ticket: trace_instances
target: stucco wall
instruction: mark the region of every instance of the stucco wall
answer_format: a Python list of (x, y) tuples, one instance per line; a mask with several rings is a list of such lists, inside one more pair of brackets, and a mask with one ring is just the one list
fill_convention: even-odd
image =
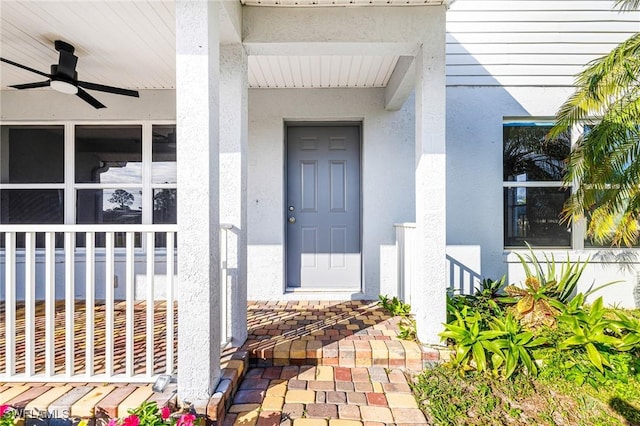
[[(397, 294), (396, 261), (394, 223), (414, 221), (414, 142), (413, 99), (409, 99), (402, 110), (394, 112), (384, 111), (384, 89), (254, 89), (249, 91), (249, 137), (248, 216), (248, 299), (313, 299), (376, 298), (380, 293)], [(362, 121), (362, 214), (363, 294), (315, 292), (284, 294), (285, 189), (284, 182), (284, 122), (289, 121), (345, 121)]]
[(10, 121), (15, 120), (25, 121), (74, 120), (100, 121), (105, 120), (176, 120), (176, 103), (174, 90), (140, 90), (140, 98), (134, 98), (103, 93), (95, 94), (96, 98), (107, 106), (103, 109), (95, 109), (77, 97), (63, 94), (52, 90), (35, 90), (29, 91), (8, 90), (0, 92), (0, 120)]
[[(503, 239), (502, 134), (502, 126), (504, 118), (552, 118), (561, 104), (572, 92), (572, 88), (508, 87), (447, 87), (447, 245), (480, 247), (481, 269), (472, 271), (483, 277), (498, 278), (508, 272), (508, 282), (518, 282), (523, 278), (522, 269), (516, 257), (504, 248)], [(582, 284), (582, 290), (586, 290), (594, 281), (597, 286), (616, 279), (623, 281), (595, 295), (605, 295), (605, 303), (617, 303), (624, 307), (640, 306), (640, 292), (637, 275), (640, 270), (640, 258), (635, 250), (614, 250), (606, 249), (581, 251), (560, 249), (552, 251), (557, 259), (562, 259), (569, 255), (572, 260), (591, 258), (594, 263), (587, 268)]]

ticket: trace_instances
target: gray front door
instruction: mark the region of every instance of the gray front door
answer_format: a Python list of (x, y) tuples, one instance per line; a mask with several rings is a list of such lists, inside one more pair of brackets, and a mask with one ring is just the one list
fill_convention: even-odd
[(316, 289), (361, 289), (360, 226), (360, 127), (351, 125), (347, 126), (288, 126), (287, 131), (287, 248), (287, 287), (292, 288), (298, 287)]

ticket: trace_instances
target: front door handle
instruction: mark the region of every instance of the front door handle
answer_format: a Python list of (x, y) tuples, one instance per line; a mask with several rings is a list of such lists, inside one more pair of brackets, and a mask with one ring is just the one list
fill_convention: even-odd
[(290, 224), (294, 224), (296, 222), (296, 218), (292, 216), (293, 217), (289, 217), (288, 220), (288, 221)]

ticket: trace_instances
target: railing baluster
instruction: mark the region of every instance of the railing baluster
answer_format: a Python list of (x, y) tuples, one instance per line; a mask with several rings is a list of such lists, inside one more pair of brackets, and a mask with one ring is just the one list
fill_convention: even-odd
[(220, 293), (221, 291), (220, 300), (220, 328), (221, 344), (224, 345), (228, 342), (228, 307), (227, 294), (228, 294), (227, 287), (227, 229), (223, 228), (221, 231), (220, 246), (221, 244), (220, 253), (221, 264), (220, 271)]
[(52, 377), (55, 373), (55, 316), (56, 308), (55, 285), (55, 233), (46, 231), (45, 236), (45, 333), (45, 373), (47, 377)]
[[(0, 238), (4, 239), (4, 247), (0, 249), (0, 263), (4, 268), (0, 281), (5, 293), (4, 301), (2, 356), (4, 364), (0, 373), (0, 381), (21, 381), (64, 380), (74, 382), (106, 381), (116, 378), (132, 382), (153, 380), (154, 376), (165, 371), (156, 368), (158, 358), (166, 357), (166, 373), (175, 373), (175, 277), (176, 235), (175, 226), (165, 225), (98, 225), (3, 225)], [(160, 232), (166, 236), (166, 323), (157, 323), (155, 272), (161, 261), (156, 255), (155, 238)], [(117, 261), (126, 260), (122, 282), (126, 302), (124, 315), (126, 335), (122, 346), (116, 342), (116, 312)], [(136, 260), (142, 260), (143, 255), (135, 251), (141, 234), (146, 248), (146, 271), (146, 285), (145, 295), (136, 293)], [(155, 329), (166, 325), (166, 353), (157, 347)], [(76, 287), (77, 251), (85, 265)], [(116, 241), (119, 231), (126, 236), (124, 249), (116, 248)], [(100, 306), (96, 306), (96, 296), (102, 297), (102, 285), (104, 281), (104, 318)], [(106, 242), (104, 250), (96, 247), (97, 236), (104, 233)], [(228, 309), (228, 290), (221, 294), (221, 309)], [(103, 349), (101, 340), (105, 332), (104, 365), (96, 359)], [(80, 250), (75, 247), (78, 235), (83, 235), (86, 243)], [(56, 236), (64, 234), (64, 248), (56, 248)], [(221, 313), (223, 332), (229, 337), (225, 316), (229, 311)], [(76, 292), (84, 293), (84, 300), (76, 307)], [(137, 311), (136, 298), (146, 308), (144, 313)], [(57, 267), (64, 268), (64, 283), (58, 273)], [(58, 333), (64, 327), (64, 348)], [(64, 324), (58, 322), (57, 316), (64, 311)], [(18, 238), (21, 242), (24, 234), (25, 247), (17, 247)], [(44, 247), (35, 246), (42, 236)], [(118, 351), (125, 350), (121, 362)]]
[(174, 369), (174, 296), (173, 292), (174, 262), (174, 256), (175, 232), (166, 232), (166, 274), (167, 272), (166, 304), (166, 374), (172, 374)]
[(75, 278), (75, 232), (65, 232), (65, 371), (67, 376), (72, 376), (74, 373), (75, 347)]
[(126, 232), (126, 270), (125, 274), (126, 278), (126, 351), (125, 369), (128, 376), (132, 376), (134, 372), (133, 354), (134, 348), (134, 298), (134, 265), (134, 232)]
[(147, 290), (146, 313), (146, 374), (149, 376), (153, 375), (154, 371), (154, 284), (155, 256), (155, 232), (146, 232), (146, 248), (147, 252), (146, 267), (146, 280)]
[(34, 375), (35, 371), (35, 236), (35, 232), (26, 232), (25, 235), (25, 375), (30, 376)]
[(408, 289), (405, 298), (406, 303), (411, 304), (413, 303), (414, 287), (414, 274), (416, 250), (415, 241), (415, 227), (409, 227), (404, 230), (406, 243), (405, 249), (406, 271), (405, 275), (406, 285)]
[(6, 232), (5, 237), (5, 336), (6, 343), (5, 350), (5, 370), (7, 375), (11, 376), (15, 375), (16, 353), (15, 342), (16, 344), (16, 309), (15, 305), (16, 293), (16, 233), (12, 232)]
[(85, 345), (86, 349), (85, 362), (85, 372), (87, 376), (94, 376), (94, 349), (95, 331), (94, 327), (95, 321), (95, 315), (94, 311), (95, 305), (95, 232), (86, 232), (86, 245), (85, 264), (86, 268), (85, 285), (85, 312), (86, 316)]
[(406, 303), (411, 304), (413, 292), (413, 274), (415, 250), (415, 224), (404, 223), (394, 225), (396, 229), (396, 241), (398, 277), (398, 294)]
[(106, 232), (105, 235), (105, 309), (105, 375), (110, 376), (114, 374), (114, 300), (115, 284), (114, 280), (115, 274), (114, 237), (114, 232)]

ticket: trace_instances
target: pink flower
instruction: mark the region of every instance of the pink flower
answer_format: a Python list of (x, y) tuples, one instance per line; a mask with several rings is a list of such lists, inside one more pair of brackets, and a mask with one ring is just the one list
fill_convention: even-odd
[(113, 418), (115, 419), (110, 419), (107, 426), (117, 426), (117, 419)]
[(193, 422), (195, 421), (195, 415), (191, 414), (183, 414), (179, 419), (177, 423), (177, 426), (193, 426)]
[(0, 417), (4, 416), (4, 414), (11, 410), (11, 406), (7, 405), (0, 405)]
[(140, 419), (135, 415), (130, 415), (124, 419), (122, 425), (125, 426), (139, 426), (140, 422)]
[[(161, 413), (161, 417), (163, 420), (167, 420), (170, 417), (171, 411), (169, 407), (168, 406), (164, 406), (161, 410), (160, 415)], [(110, 424), (109, 426), (111, 426)]]

